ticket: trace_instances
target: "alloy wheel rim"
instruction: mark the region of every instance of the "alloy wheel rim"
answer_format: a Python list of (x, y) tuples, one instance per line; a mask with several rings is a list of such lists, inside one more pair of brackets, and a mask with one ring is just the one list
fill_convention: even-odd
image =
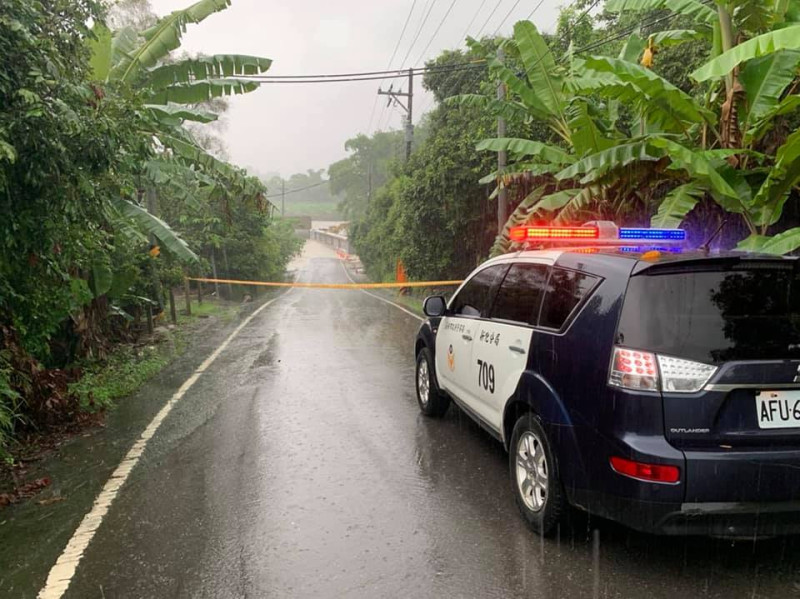
[(417, 376), (417, 388), (420, 401), (424, 406), (428, 404), (430, 392), (430, 379), (428, 366), (426, 360), (422, 359), (418, 367)]
[(526, 431), (521, 435), (517, 444), (516, 455), (516, 478), (519, 492), (526, 506), (533, 512), (540, 512), (544, 507), (548, 498), (549, 484), (549, 470), (542, 442), (534, 432)]

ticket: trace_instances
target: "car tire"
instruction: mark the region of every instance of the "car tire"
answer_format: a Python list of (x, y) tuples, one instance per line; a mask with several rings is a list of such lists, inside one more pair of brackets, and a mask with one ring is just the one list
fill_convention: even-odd
[(430, 352), (426, 346), (420, 350), (417, 356), (415, 382), (417, 400), (420, 409), (425, 416), (436, 417), (442, 417), (447, 411), (450, 404), (450, 399), (445, 394), (441, 392), (435, 378), (433, 362)]
[(534, 532), (545, 537), (550, 536), (555, 532), (565, 510), (565, 500), (557, 463), (548, 438), (537, 416), (532, 413), (527, 413), (518, 419), (513, 430), (509, 451), (510, 477), (516, 503), (525, 521)]

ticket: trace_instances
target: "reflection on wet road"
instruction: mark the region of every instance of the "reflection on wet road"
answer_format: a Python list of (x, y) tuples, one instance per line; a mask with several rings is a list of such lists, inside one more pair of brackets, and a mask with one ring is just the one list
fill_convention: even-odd
[[(508, 483), (506, 457), (501, 447), (454, 408), (443, 421), (428, 420), (419, 415), (413, 393), (413, 342), (417, 320), (358, 291), (293, 290), (279, 299), (252, 322), (173, 410), (120, 494), (87, 551), (68, 593), (69, 597), (668, 597), (785, 597), (800, 594), (800, 542), (789, 539), (752, 544), (700, 539), (665, 539), (633, 533), (612, 524), (583, 521), (563, 531), (558, 539), (543, 541), (526, 528), (517, 513)], [(307, 281), (347, 282), (342, 266), (333, 257), (311, 259), (300, 276)]]

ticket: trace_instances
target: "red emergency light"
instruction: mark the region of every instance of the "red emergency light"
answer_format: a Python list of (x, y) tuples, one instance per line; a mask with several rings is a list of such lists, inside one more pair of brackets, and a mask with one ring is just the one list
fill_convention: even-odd
[(517, 242), (522, 242), (532, 240), (585, 240), (598, 239), (600, 235), (599, 228), (594, 226), (570, 227), (523, 226), (511, 228), (509, 235), (511, 240)]

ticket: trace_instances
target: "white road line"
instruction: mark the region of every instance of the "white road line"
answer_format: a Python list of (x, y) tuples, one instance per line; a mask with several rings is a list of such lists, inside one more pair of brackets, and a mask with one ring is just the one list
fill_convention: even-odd
[[(375, 294), (368, 292), (367, 290), (361, 289), (362, 292), (370, 296), (383, 302), (393, 306), (411, 316), (421, 322), (425, 321), (424, 319), (398, 304)], [(344, 265), (343, 261), (340, 260), (340, 263), (347, 277), (352, 283), (357, 284), (357, 282), (352, 278)]]
[(293, 290), (289, 291), (268, 301), (257, 309), (240, 324), (212, 354), (199, 366), (155, 416), (113, 473), (96, 499), (90, 512), (85, 516), (57, 561), (50, 571), (44, 587), (37, 596), (41, 599), (57, 599), (63, 596), (68, 588), (86, 549), (87, 548), (114, 500), (143, 453), (149, 440), (153, 437), (174, 406), (229, 345), (236, 336), (262, 311), (274, 302)]

